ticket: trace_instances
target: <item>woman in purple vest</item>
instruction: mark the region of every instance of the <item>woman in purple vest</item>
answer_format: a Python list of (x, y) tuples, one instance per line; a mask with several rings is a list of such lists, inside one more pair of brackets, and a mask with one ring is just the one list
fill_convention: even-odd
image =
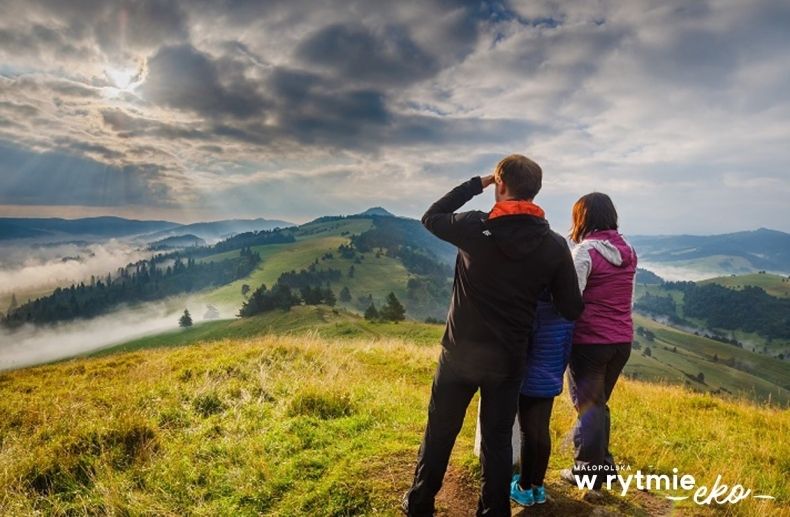
[(573, 432), (575, 451), (575, 466), (562, 472), (563, 479), (576, 484), (575, 476), (596, 475), (591, 496), (596, 496), (607, 475), (615, 474), (615, 463), (609, 450), (610, 420), (608, 401), (617, 380), (630, 355), (633, 334), (632, 307), (637, 257), (634, 250), (618, 231), (617, 211), (608, 195), (601, 193), (591, 193), (580, 198), (573, 206), (571, 238), (576, 244), (572, 252), (585, 307), (581, 317), (575, 322), (569, 366), (569, 390), (578, 416)]

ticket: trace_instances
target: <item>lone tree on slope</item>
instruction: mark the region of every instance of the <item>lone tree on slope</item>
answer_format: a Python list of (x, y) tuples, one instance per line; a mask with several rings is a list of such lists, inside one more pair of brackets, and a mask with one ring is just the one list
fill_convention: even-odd
[(401, 321), (405, 319), (405, 309), (393, 292), (390, 292), (386, 299), (386, 303), (382, 308), (380, 312), (382, 319), (395, 322)]
[(182, 328), (187, 328), (192, 326), (193, 325), (193, 321), (189, 312), (188, 309), (185, 309), (183, 315), (180, 317), (179, 322), (179, 326)]

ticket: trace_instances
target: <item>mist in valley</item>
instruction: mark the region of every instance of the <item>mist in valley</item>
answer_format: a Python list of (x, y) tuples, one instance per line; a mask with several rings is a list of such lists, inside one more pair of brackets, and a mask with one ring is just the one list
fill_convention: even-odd
[(92, 275), (101, 278), (127, 264), (150, 257), (153, 253), (142, 246), (119, 240), (113, 239), (105, 242), (88, 242), (80, 241), (48, 244), (21, 242), (5, 244), (0, 249), (0, 300), (7, 300), (14, 292), (20, 304), (26, 301), (30, 293), (39, 293), (44, 289), (67, 286), (75, 282), (88, 281)]
[[(165, 300), (120, 308), (92, 319), (72, 321), (48, 325), (26, 325), (11, 330), (0, 326), (0, 370), (13, 369), (52, 361), (87, 353), (129, 340), (178, 328), (178, 319), (185, 308), (190, 309), (194, 323), (202, 321), (207, 311), (207, 305), (200, 295), (188, 295), (169, 298)], [(144, 243), (112, 239), (104, 242), (83, 240), (51, 243), (19, 240), (6, 242), (0, 249), (0, 314), (9, 308), (13, 294), (18, 305), (47, 294), (57, 287), (65, 287), (78, 282), (88, 282), (92, 276), (102, 280), (109, 273), (115, 276), (118, 269), (132, 263), (149, 258), (154, 254)], [(239, 307), (216, 307), (221, 318), (233, 318)]]
[[(51, 325), (41, 326), (26, 325), (20, 328), (11, 330), (0, 327), (0, 371), (35, 365), (88, 353), (137, 338), (172, 330), (178, 329), (178, 320), (185, 308), (189, 310), (195, 323), (202, 321), (207, 309), (206, 303), (198, 297), (182, 298), (178, 297), (159, 302), (121, 309), (89, 320), (78, 320)], [(231, 318), (239, 308), (232, 307), (216, 307), (220, 318)]]
[[(693, 281), (695, 282), (716, 277), (727, 276), (731, 273), (721, 269), (706, 268), (697, 266), (693, 267), (669, 263), (641, 261), (638, 267), (651, 271), (666, 281)], [(750, 271), (743, 271), (738, 274), (746, 273)]]

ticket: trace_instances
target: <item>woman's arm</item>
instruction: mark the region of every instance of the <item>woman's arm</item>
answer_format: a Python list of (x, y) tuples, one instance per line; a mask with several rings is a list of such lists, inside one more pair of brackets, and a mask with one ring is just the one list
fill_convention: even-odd
[(571, 252), (578, 280), (580, 293), (583, 293), (585, 289), (591, 271), (592, 261), (588, 247), (583, 242), (574, 246)]

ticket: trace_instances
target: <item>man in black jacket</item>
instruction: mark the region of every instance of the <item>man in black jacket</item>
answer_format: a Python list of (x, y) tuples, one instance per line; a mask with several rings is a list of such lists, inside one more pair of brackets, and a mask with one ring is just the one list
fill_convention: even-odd
[[(522, 155), (510, 155), (498, 164), (493, 175), (472, 178), (451, 191), (431, 206), (421, 219), (424, 226), (436, 236), (458, 247), (452, 296), (439, 362), (433, 382), (427, 423), (412, 486), (404, 498), (403, 509), (409, 516), (433, 515), (435, 496), (441, 487), (454, 442), (462, 426), (466, 410), (475, 392), (480, 388), (482, 485), (477, 514), (489, 516), (510, 516), (509, 485), (512, 469), (511, 435), (537, 300), (542, 291), (548, 288), (559, 313), (571, 321), (581, 314), (583, 305), (573, 262), (565, 239), (550, 229), (542, 209), (531, 202), (542, 184), (542, 170), (536, 163)], [(477, 211), (453, 213), (490, 185), (495, 185), (495, 205), (489, 213)]]

